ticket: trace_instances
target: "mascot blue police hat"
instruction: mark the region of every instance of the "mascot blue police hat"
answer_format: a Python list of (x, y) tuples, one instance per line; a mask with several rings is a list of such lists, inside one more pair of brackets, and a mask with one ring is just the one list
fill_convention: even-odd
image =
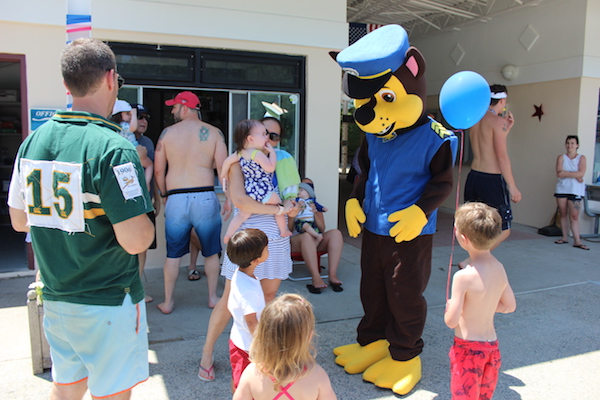
[[(343, 90), (349, 97), (357, 99), (368, 98), (379, 90), (389, 79), (392, 73), (398, 69), (405, 61), (406, 53), (410, 46), (407, 33), (400, 25), (386, 25), (370, 33), (336, 55), (335, 59), (345, 72), (343, 82)], [(366, 85), (367, 81), (371, 84)]]

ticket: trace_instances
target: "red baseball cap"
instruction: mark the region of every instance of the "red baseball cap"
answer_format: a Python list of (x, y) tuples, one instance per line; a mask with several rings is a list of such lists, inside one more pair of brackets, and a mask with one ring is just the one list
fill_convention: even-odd
[(169, 106), (173, 106), (175, 104), (180, 104), (193, 109), (198, 109), (200, 105), (200, 101), (198, 97), (193, 93), (189, 91), (185, 91), (177, 94), (173, 99), (165, 101), (165, 105)]

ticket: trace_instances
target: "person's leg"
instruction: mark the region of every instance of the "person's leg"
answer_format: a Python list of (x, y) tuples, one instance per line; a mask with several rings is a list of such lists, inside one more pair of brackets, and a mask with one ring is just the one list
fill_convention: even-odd
[(174, 305), (174, 300), (173, 298), (175, 286), (178, 276), (181, 257), (177, 258), (167, 258), (164, 265), (164, 276), (165, 298), (164, 302), (157, 305), (160, 311), (165, 314), (169, 314), (173, 311)]
[(569, 216), (571, 231), (573, 235), (574, 239), (574, 246), (583, 248), (584, 250), (588, 247), (582, 244), (580, 234), (579, 217), (581, 206), (582, 200), (569, 200), (568, 203)]
[(214, 380), (214, 375), (209, 376), (207, 373), (213, 367), (213, 355), (214, 347), (218, 338), (224, 330), (230, 320), (231, 316), (227, 308), (227, 304), (230, 291), (231, 280), (226, 280), (224, 290), (222, 296), (215, 306), (210, 316), (206, 338), (203, 348), (200, 364), (200, 368), (198, 374), (209, 380), (212, 376)]
[(53, 382), (52, 386), (49, 399), (52, 400), (81, 400), (87, 390), (87, 380), (67, 385), (59, 385)]
[(275, 298), (280, 285), (281, 281), (280, 279), (262, 279), (260, 282), (262, 287), (265, 299), (265, 303), (267, 304)]
[(99, 399), (118, 400), (128, 400), (131, 398), (131, 394), (132, 390), (129, 390), (124, 392), (108, 397), (103, 397), (99, 398), (94, 396), (92, 396), (92, 399)]
[[(144, 279), (144, 273), (145, 265), (147, 257), (147, 251), (142, 252), (144, 253), (139, 253), (138, 255), (139, 269), (140, 279), (141, 277), (143, 283)], [(153, 298), (147, 294), (145, 296), (145, 302), (148, 303), (153, 301)]]
[(497, 248), (500, 244), (510, 236), (511, 230), (512, 229), (504, 229), (506, 230), (502, 230), (501, 234), (498, 238), (496, 242), (494, 244), (490, 249), (490, 251), (492, 251)]
[(568, 236), (569, 228), (568, 224), (567, 205), (568, 201), (566, 197), (556, 198), (560, 214), (561, 227), (562, 233), (562, 238), (556, 243), (568, 243)]
[(217, 295), (217, 288), (220, 269), (220, 262), (218, 253), (213, 255), (205, 258), (204, 267), (205, 273), (207, 277), (208, 293), (208, 308), (214, 308), (219, 301), (219, 297)]
[(198, 257), (201, 247), (199, 239), (194, 229), (192, 229), (190, 233), (190, 262), (188, 268), (188, 280), (193, 280), (191, 281), (199, 280), (201, 277), (199, 273), (189, 273), (192, 271), (197, 271), (197, 261)]
[(244, 220), (245, 222), (252, 214), (238, 209), (238, 214), (233, 217), (230, 222), (227, 230), (225, 234), (223, 239), (224, 243), (228, 243), (229, 240), (233, 235), (239, 228), (243, 224)]
[(290, 241), (292, 252), (300, 252), (312, 277), (312, 285), (316, 288), (324, 288), (328, 286), (323, 281), (320, 274), (317, 257), (317, 246), (313, 237), (306, 233), (301, 234), (290, 237)]
[(485, 365), (481, 366), (482, 373), (480, 385), (480, 398), (485, 399), (492, 399), (494, 393), (497, 385), (500, 370), (502, 362), (500, 352), (497, 346), (497, 341), (493, 344), (489, 344), (490, 348), (483, 352), (487, 357)]
[[(276, 215), (275, 220), (279, 230), (280, 236), (284, 237), (288, 237), (292, 235), (292, 232), (288, 228), (286, 215)], [(274, 192), (270, 195), (269, 199), (264, 204), (277, 205), (282, 203), (281, 199), (278, 194)]]
[(313, 228), (309, 222), (304, 222), (302, 225), (302, 231), (309, 234), (310, 235), (314, 238), (317, 244), (319, 244), (323, 239), (323, 234), (322, 234), (318, 232)]
[(333, 229), (325, 232), (323, 235), (323, 239), (316, 249), (319, 251), (327, 251), (328, 255), (328, 269), (329, 281), (335, 283), (339, 284), (343, 283), (337, 278), (337, 272), (343, 248), (343, 237), (341, 232), (337, 229)]

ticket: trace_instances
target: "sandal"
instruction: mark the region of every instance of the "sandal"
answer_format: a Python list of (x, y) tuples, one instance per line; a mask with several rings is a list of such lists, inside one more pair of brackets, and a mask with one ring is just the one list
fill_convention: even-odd
[(344, 290), (342, 286), (342, 283), (337, 283), (330, 281), (329, 280), (329, 284), (334, 292), (340, 292)]
[(575, 245), (572, 247), (578, 248), (584, 250), (591, 250), (588, 247), (583, 244), (578, 244), (580, 245)]
[(560, 239), (554, 242), (556, 244), (568, 244), (568, 241), (562, 240), (564, 239)]
[[(203, 381), (207, 382), (211, 382), (215, 380), (214, 367), (214, 358), (213, 360), (213, 364), (210, 368), (206, 369), (204, 368), (200, 365), (199, 367), (198, 378)], [(206, 377), (202, 376), (200, 372), (204, 372), (206, 375)]]
[(309, 292), (315, 294), (320, 294), (321, 292), (321, 288), (316, 287), (311, 284), (307, 284), (306, 286)]
[(196, 281), (201, 279), (201, 276), (199, 272), (195, 269), (191, 270), (188, 270), (188, 280), (191, 281)]

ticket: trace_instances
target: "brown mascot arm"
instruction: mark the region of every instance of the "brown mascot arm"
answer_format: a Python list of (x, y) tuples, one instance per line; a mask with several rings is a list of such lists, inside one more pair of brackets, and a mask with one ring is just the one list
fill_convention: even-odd
[(453, 181), (453, 160), (450, 142), (446, 141), (440, 148), (433, 158), (429, 166), (432, 177), (426, 185), (424, 191), (416, 204), (424, 213), (428, 216), (439, 207), (452, 191)]
[(370, 162), (368, 154), (368, 143), (365, 137), (360, 145), (358, 159), (359, 165), (361, 169), (361, 173), (358, 178), (354, 185), (350, 198), (357, 198), (362, 206), (365, 195), (366, 181), (367, 183), (370, 166)]

